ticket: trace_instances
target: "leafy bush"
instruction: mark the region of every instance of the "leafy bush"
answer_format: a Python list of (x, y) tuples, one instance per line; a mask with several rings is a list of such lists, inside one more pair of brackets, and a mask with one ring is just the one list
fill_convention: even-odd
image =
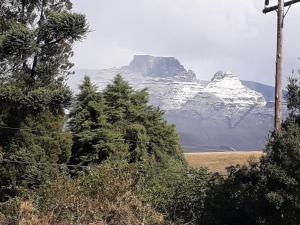
[(165, 215), (166, 221), (176, 224), (201, 224), (203, 219), (203, 215), (207, 194), (212, 185), (215, 183), (215, 176), (209, 174), (206, 169), (195, 169), (187, 168), (173, 161), (173, 163), (164, 169), (157, 167), (152, 170), (150, 170), (146, 176), (143, 186), (143, 193), (151, 204), (160, 212)]

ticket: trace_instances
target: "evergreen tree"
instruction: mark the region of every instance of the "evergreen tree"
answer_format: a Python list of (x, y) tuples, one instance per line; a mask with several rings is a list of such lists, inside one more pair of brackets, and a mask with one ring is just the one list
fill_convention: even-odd
[(70, 120), (69, 125), (73, 135), (72, 163), (87, 165), (91, 163), (98, 164), (106, 160), (111, 162), (122, 161), (129, 163), (136, 163), (148, 166), (156, 162), (160, 164), (168, 163), (171, 160), (176, 160), (184, 164), (184, 160), (176, 131), (174, 126), (168, 125), (163, 116), (163, 111), (148, 104), (148, 94), (146, 90), (136, 91), (132, 89), (126, 81), (118, 74), (112, 84), (108, 85), (102, 93), (97, 92), (95, 88), (87, 77), (80, 89), (80, 93), (77, 97), (77, 101), (70, 114)]
[(114, 141), (120, 139), (120, 134), (114, 130), (112, 125), (108, 121), (107, 116), (105, 111), (107, 107), (102, 94), (98, 92), (95, 86), (91, 82), (89, 77), (85, 77), (83, 83), (80, 87), (80, 92), (76, 98), (76, 102), (69, 115), (69, 127), (73, 135), (72, 158), (71, 156), (70, 164), (88, 165), (91, 163), (98, 164), (114, 153), (114, 149), (118, 148), (119, 149), (126, 148), (122, 142)]
[[(70, 155), (71, 139), (69, 134), (63, 131), (64, 119), (64, 109), (70, 105), (72, 94), (64, 82), (72, 65), (68, 59), (73, 55), (72, 46), (74, 42), (82, 39), (88, 30), (84, 15), (71, 12), (72, 5), (69, 0), (5, 0), (0, 2), (1, 14), (0, 45), (0, 144), (1, 158), (20, 161), (46, 163), (65, 163)], [(1, 169), (0, 178), (0, 186), (5, 187), (9, 190), (16, 189), (19, 185), (30, 187), (43, 183), (50, 173), (47, 166), (35, 164), (6, 163)], [(8, 192), (3, 191), (1, 195), (3, 200)]]
[(124, 81), (121, 75), (117, 75), (112, 84), (107, 86), (103, 94), (108, 107), (109, 122), (113, 124), (119, 130), (123, 133), (123, 137), (129, 145), (129, 162), (157, 162), (162, 163), (167, 162), (171, 159), (180, 161), (183, 163), (184, 161), (178, 135), (174, 125), (169, 125), (163, 117), (165, 113), (158, 108), (149, 105), (149, 97), (146, 89), (140, 91), (134, 90), (129, 86), (128, 82)]
[(265, 194), (266, 210), (265, 212), (268, 223), (269, 224), (293, 225), (300, 224), (300, 125), (292, 121), (288, 120), (284, 125), (280, 134), (274, 133), (271, 138), (266, 150), (267, 155), (262, 159), (261, 164), (262, 175), (264, 180), (262, 192), (263, 190)]
[[(136, 162), (148, 161), (148, 155), (146, 150), (149, 140), (145, 126), (146, 116), (146, 107), (148, 100), (148, 94), (146, 90), (138, 91), (134, 91), (129, 85), (126, 81), (124, 81), (121, 75), (117, 75), (113, 81), (113, 83), (107, 86), (103, 93), (106, 103), (107, 107), (106, 112), (108, 116), (108, 120), (112, 125), (116, 131), (120, 132), (122, 136), (123, 143), (127, 145), (127, 148), (116, 150), (123, 153), (116, 154), (124, 158), (126, 157), (126, 160), (131, 163)], [(113, 159), (119, 159), (119, 157), (112, 156)]]

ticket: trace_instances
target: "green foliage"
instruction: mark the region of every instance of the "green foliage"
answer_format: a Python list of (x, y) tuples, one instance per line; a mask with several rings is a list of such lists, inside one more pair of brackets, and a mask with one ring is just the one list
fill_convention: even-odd
[(135, 189), (137, 181), (135, 169), (119, 165), (118, 171), (108, 165), (103, 165), (100, 167), (93, 167), (87, 175), (77, 177), (76, 179), (71, 179), (67, 176), (59, 175), (50, 183), (44, 187), (33, 193), (29, 199), (32, 202), (31, 209), (27, 210), (29, 215), (21, 215), (20, 221), (27, 221), (23, 224), (41, 224), (43, 220), (48, 222), (44, 224), (53, 224), (76, 225), (86, 224), (121, 225), (137, 225), (141, 224), (150, 225), (156, 225), (163, 224), (163, 217), (150, 206), (143, 202), (142, 197), (137, 194)]
[[(81, 14), (64, 12), (51, 12), (48, 16), (48, 20), (45, 25), (44, 30), (45, 33), (52, 39), (52, 43), (50, 42), (47, 44), (53, 44), (53, 40), (55, 37), (55, 41), (57, 41), (63, 39), (67, 39), (73, 41), (81, 40), (83, 36), (88, 30), (86, 24), (85, 16)], [(49, 41), (51, 40), (46, 40)]]
[(265, 212), (263, 205), (261, 205), (263, 194), (261, 191), (261, 175), (259, 165), (256, 163), (251, 163), (249, 167), (245, 166), (237, 166), (229, 168), (229, 174), (227, 178), (219, 179), (212, 187), (207, 194), (207, 197), (205, 206), (204, 219), (202, 224), (213, 225), (235, 225), (242, 224), (246, 225), (265, 224), (260, 216)]
[(299, 123), (299, 119), (300, 115), (299, 116), (300, 110), (300, 90), (299, 79), (297, 78), (290, 78), (289, 81), (288, 88), (287, 86), (288, 92), (287, 98), (288, 102), (288, 108), (290, 111), (290, 118), (291, 116), (294, 120), (296, 118), (298, 121)]
[[(0, 200), (6, 200), (9, 195), (14, 193), (18, 194), (19, 186), (32, 188), (45, 182), (51, 178), (52, 174), (57, 171), (51, 165), (47, 166), (50, 163), (66, 163), (70, 156), (70, 151), (72, 143), (70, 134), (64, 132), (62, 129), (64, 122), (63, 114), (58, 117), (49, 112), (47, 113), (43, 113), (41, 116), (33, 118), (27, 118), (21, 125), (21, 130), (12, 130), (14, 138), (7, 143), (0, 157), (14, 161), (20, 161), (38, 163), (38, 165), (30, 164), (21, 164), (3, 163), (0, 172), (0, 182), (3, 187), (7, 187), (8, 192), (1, 192), (0, 196)], [(7, 135), (10, 130), (2, 129), (3, 133)], [(11, 189), (16, 191), (8, 191)]]
[(263, 215), (265, 219), (265, 224), (300, 224), (300, 178), (299, 174), (300, 168), (300, 134), (299, 111), (300, 107), (299, 100), (299, 83), (297, 79), (290, 79), (290, 82), (288, 86), (288, 107), (291, 113), (284, 123), (281, 132), (273, 132), (265, 151), (266, 152), (266, 156), (262, 158), (260, 167), (262, 179), (261, 192), (264, 193), (264, 198), (262, 198), (265, 207), (265, 211)]
[(146, 90), (138, 91), (133, 90), (121, 76), (117, 75), (112, 84), (108, 85), (106, 89), (101, 93), (96, 90), (96, 87), (91, 84), (90, 79), (86, 77), (80, 88), (80, 92), (76, 102), (70, 114), (69, 126), (73, 136), (73, 143), (72, 157), (70, 163), (85, 165), (91, 164), (98, 164), (106, 160), (112, 161), (125, 161), (129, 163), (136, 163), (140, 164), (144, 167), (148, 167), (153, 162), (167, 163), (170, 159), (177, 160), (184, 165), (184, 161), (177, 133), (174, 126), (168, 125), (163, 116), (163, 112), (159, 109), (148, 105), (148, 94)]
[(97, 92), (96, 87), (91, 83), (90, 78), (86, 77), (83, 83), (80, 87), (80, 93), (77, 97), (77, 100), (69, 115), (69, 127), (73, 134), (73, 140), (72, 157), (69, 163), (74, 164), (87, 165), (91, 163), (95, 163), (98, 164), (110, 156), (116, 157), (116, 149), (121, 151), (127, 148), (123, 143), (115, 140), (120, 138), (119, 132), (114, 132), (111, 124), (107, 120), (107, 116), (105, 112), (106, 106), (102, 94)]
[(0, 43), (0, 57), (1, 61), (6, 58), (7, 59), (14, 61), (14, 59), (18, 60), (20, 62), (28, 57), (33, 51), (33, 44), (32, 40), (34, 36), (33, 32), (29, 29), (25, 25), (17, 23), (13, 23), (15, 24), (11, 24), (10, 28), (6, 33), (2, 34), (2, 37)]
[(165, 169), (160, 167), (152, 168), (145, 177), (143, 193), (146, 198), (158, 211), (165, 215), (166, 221), (176, 224), (202, 224), (203, 220), (205, 202), (210, 186), (214, 183), (215, 178), (204, 169), (187, 169), (183, 167), (178, 162), (174, 162)]
[(288, 121), (284, 126), (280, 134), (273, 134), (273, 135), (266, 149), (267, 155), (262, 160), (261, 164), (265, 182), (265, 194), (266, 200), (270, 209), (268, 216), (269, 224), (300, 224), (300, 177), (299, 173), (300, 169), (300, 125), (294, 122)]
[(71, 135), (64, 131), (64, 111), (70, 105), (72, 94), (69, 88), (65, 84), (65, 78), (72, 66), (69, 59), (73, 54), (72, 49), (73, 42), (83, 39), (88, 29), (85, 16), (71, 12), (71, 3), (67, 0), (31, 0), (15, 1), (5, 0), (0, 3), (1, 12), (0, 16), (2, 26), (0, 30), (0, 143), (1, 159), (24, 162), (22, 164), (4, 163), (0, 170), (0, 185), (3, 189), (0, 195), (0, 200), (5, 201), (10, 196), (18, 195), (21, 187), (33, 188), (47, 181), (54, 172), (53, 167), (42, 164), (30, 164), (30, 162), (46, 163), (66, 163), (69, 159), (71, 147)]
[(35, 115), (46, 110), (44, 109), (46, 108), (55, 114), (59, 114), (63, 113), (64, 108), (69, 107), (71, 99), (71, 92), (68, 88), (64, 87), (58, 88), (60, 89), (49, 90), (49, 88), (43, 87), (36, 88), (27, 92), (27, 95), (24, 95), (23, 89), (16, 85), (12, 85), (6, 86), (4, 84), (0, 86), (0, 100), (3, 104), (2, 107), (9, 105), (16, 104), (12, 111), (18, 109), (22, 115), (34, 114)]

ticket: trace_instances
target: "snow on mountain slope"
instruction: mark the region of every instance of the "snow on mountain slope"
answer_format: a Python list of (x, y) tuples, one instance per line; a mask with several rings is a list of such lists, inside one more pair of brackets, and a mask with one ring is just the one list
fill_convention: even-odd
[(141, 55), (143, 56), (134, 56), (132, 62), (127, 66), (96, 71), (83, 70), (79, 70), (75, 72), (76, 79), (71, 77), (69, 84), (76, 93), (78, 82), (78, 80), (82, 80), (84, 75), (89, 75), (98, 87), (101, 89), (105, 88), (117, 74), (121, 74), (125, 80), (129, 82), (134, 88), (139, 89), (147, 88), (150, 94), (150, 103), (159, 106), (166, 111), (171, 110), (180, 109), (188, 100), (192, 98), (204, 88), (207, 82), (199, 81), (193, 71), (185, 69), (178, 60), (172, 57), (159, 57), (147, 56)]
[(219, 118), (223, 118), (223, 120), (227, 120), (230, 128), (234, 127), (246, 116), (255, 108), (262, 108), (267, 104), (262, 94), (248, 88), (241, 83), (237, 76), (229, 72), (224, 73), (220, 71), (215, 74), (211, 82), (194, 97), (187, 102), (182, 109), (188, 111), (193, 111), (198, 114), (198, 117), (209, 118), (215, 117)]
[(220, 71), (214, 75), (214, 77), (210, 83), (206, 86), (203, 92), (210, 93), (223, 100), (225, 105), (229, 105), (234, 104), (240, 107), (248, 107), (254, 105), (266, 106), (266, 102), (262, 94), (250, 89), (243, 85), (237, 76), (230, 72), (222, 73), (224, 72)]
[(272, 129), (274, 105), (268, 103), (262, 94), (244, 85), (237, 76), (230, 72), (224, 73), (220, 71), (215, 74), (210, 82), (198, 80), (194, 72), (190, 70), (186, 70), (177, 59), (170, 57), (163, 57), (143, 56), (136, 55), (128, 66), (116, 68), (95, 71), (87, 70), (83, 70), (77, 71), (74, 77), (70, 79), (69, 83), (76, 93), (78, 85), (85, 75), (89, 75), (100, 89), (105, 88), (107, 84), (111, 83), (116, 74), (121, 74), (134, 88), (139, 89), (147, 88), (150, 94), (150, 103), (159, 106), (166, 111), (166, 117), (170, 122), (175, 124), (180, 135), (182, 144), (186, 150), (220, 150), (233, 149), (246, 150), (263, 149), (268, 132)]

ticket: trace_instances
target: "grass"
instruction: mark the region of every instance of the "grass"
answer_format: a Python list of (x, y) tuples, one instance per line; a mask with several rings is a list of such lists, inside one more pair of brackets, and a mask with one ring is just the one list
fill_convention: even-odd
[(218, 172), (222, 173), (227, 172), (225, 168), (229, 166), (238, 164), (242, 165), (247, 164), (250, 159), (253, 160), (257, 160), (264, 154), (260, 151), (243, 152), (239, 151), (240, 152), (212, 152), (186, 153), (185, 155), (186, 159), (190, 166), (195, 167), (207, 167), (210, 171), (214, 172)]

